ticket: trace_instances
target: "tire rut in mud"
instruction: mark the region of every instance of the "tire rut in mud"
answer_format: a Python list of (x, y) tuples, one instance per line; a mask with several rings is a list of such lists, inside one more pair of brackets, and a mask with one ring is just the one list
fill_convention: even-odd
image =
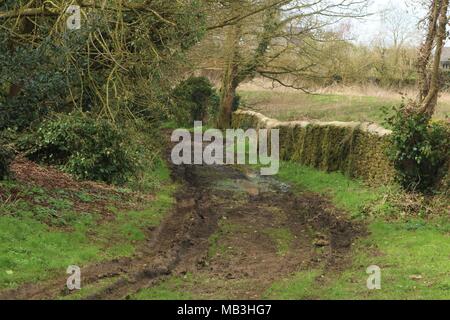
[[(154, 234), (153, 239), (148, 243), (140, 254), (143, 258), (136, 262), (135, 266), (128, 271), (126, 276), (104, 290), (88, 297), (88, 299), (109, 299), (122, 298), (143, 288), (150, 286), (158, 280), (173, 273), (179, 265), (194, 267), (209, 248), (209, 237), (216, 231), (220, 214), (220, 208), (215, 200), (216, 195), (211, 191), (209, 181), (211, 177), (202, 175), (197, 172), (205, 170), (204, 166), (183, 166), (172, 167), (172, 178), (184, 184), (176, 196), (176, 206), (172, 214), (165, 220)], [(236, 170), (235, 174), (239, 174)]]
[[(95, 286), (100, 281), (111, 278), (113, 282), (85, 298), (90, 299), (119, 299), (128, 298), (139, 290), (152, 287), (174, 276), (194, 275), (195, 285), (178, 289), (190, 291), (198, 298), (254, 299), (263, 297), (263, 293), (272, 283), (297, 271), (308, 270), (321, 264), (326, 269), (342, 270), (348, 264), (352, 242), (363, 233), (364, 228), (349, 221), (345, 213), (335, 208), (327, 199), (313, 193), (295, 194), (288, 187), (274, 179), (261, 177), (250, 170), (242, 170), (232, 166), (185, 165), (172, 167), (172, 178), (181, 182), (183, 186), (176, 196), (176, 205), (172, 212), (156, 230), (149, 231), (149, 239), (134, 257), (100, 263), (83, 268), (83, 285)], [(1, 294), (0, 297), (11, 299), (48, 299), (71, 294), (64, 288), (66, 275), (43, 284), (29, 285)]]
[[(345, 212), (336, 209), (327, 199), (311, 193), (296, 195), (285, 185), (271, 178), (260, 177), (252, 171), (245, 172), (231, 166), (192, 166), (173, 167), (173, 177), (184, 183), (183, 189), (177, 196), (177, 206), (173, 213), (160, 227), (142, 253), (143, 259), (135, 264), (121, 280), (98, 293), (87, 298), (92, 299), (109, 299), (126, 298), (142, 289), (149, 288), (164, 282), (169, 276), (180, 277), (191, 274), (195, 279), (193, 284), (177, 289), (189, 291), (197, 298), (259, 299), (272, 283), (297, 271), (323, 266), (325, 271), (345, 269), (349, 262), (352, 242), (364, 232), (364, 228), (349, 221)], [(212, 246), (220, 247), (219, 253), (211, 250)]]

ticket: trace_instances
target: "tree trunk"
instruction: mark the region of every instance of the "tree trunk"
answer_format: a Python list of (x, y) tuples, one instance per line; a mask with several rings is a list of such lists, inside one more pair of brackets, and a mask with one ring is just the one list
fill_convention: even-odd
[(439, 91), (441, 85), (440, 80), (440, 63), (442, 52), (443, 47), (447, 36), (446, 29), (449, 20), (447, 14), (449, 4), (449, 0), (442, 0), (440, 4), (440, 9), (438, 14), (437, 25), (435, 32), (435, 50), (434, 59), (431, 68), (431, 73), (429, 77), (429, 82), (427, 95), (423, 97), (419, 112), (425, 115), (431, 119), (435, 111), (437, 103)]
[(436, 0), (432, 0), (430, 6), (430, 10), (428, 14), (428, 28), (425, 40), (420, 49), (417, 63), (418, 81), (419, 90), (420, 90), (417, 100), (420, 101), (427, 95), (428, 89), (428, 74), (427, 69), (432, 51), (435, 38), (435, 34), (437, 26), (437, 22), (439, 11), (439, 5)]
[[(222, 129), (230, 128), (232, 118), (233, 106), (234, 101), (236, 94), (237, 85), (235, 79), (229, 79), (232, 81), (225, 84), (224, 82), (222, 89), (222, 93), (220, 105), (220, 114), (218, 126)], [(232, 67), (233, 69), (237, 69), (236, 67)]]
[(239, 24), (231, 26), (227, 36), (227, 51), (226, 49), (227, 61), (225, 67), (222, 83), (220, 105), (220, 115), (218, 121), (218, 127), (222, 129), (229, 128), (231, 124), (232, 110), (234, 99), (236, 95), (236, 90), (239, 84), (239, 51), (238, 49), (241, 29)]
[(238, 23), (232, 27), (227, 35), (228, 58), (224, 74), (222, 85), (222, 92), (220, 108), (221, 112), (218, 124), (220, 128), (227, 128), (231, 125), (232, 109), (237, 87), (245, 79), (251, 79), (255, 77), (258, 67), (264, 65), (264, 57), (269, 47), (271, 40), (279, 26), (278, 23), (278, 9), (269, 9), (265, 16), (263, 31), (258, 40), (258, 45), (251, 60), (245, 63), (240, 61), (239, 50), (239, 43), (241, 35), (241, 27)]

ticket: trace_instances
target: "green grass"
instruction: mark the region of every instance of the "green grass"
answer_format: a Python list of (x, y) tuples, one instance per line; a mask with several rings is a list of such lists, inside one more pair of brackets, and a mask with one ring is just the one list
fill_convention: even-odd
[(150, 288), (144, 289), (133, 295), (130, 299), (137, 300), (188, 300), (192, 299), (192, 295), (190, 293), (183, 291), (181, 287), (185, 282), (189, 282), (191, 277), (188, 273), (184, 278), (176, 277), (176, 276), (169, 278), (160, 284)]
[[(368, 223), (369, 237), (358, 240), (352, 251), (353, 257), (351, 266), (343, 272), (327, 271), (322, 268), (298, 272), (291, 277), (275, 282), (264, 296), (271, 299), (450, 299), (450, 221), (447, 216), (436, 217), (432, 219), (414, 218), (399, 219), (395, 222), (387, 222), (384, 217), (398, 214), (393, 206), (383, 200), (383, 196), (389, 187), (373, 189), (365, 186), (362, 182), (351, 180), (339, 173), (326, 173), (293, 163), (282, 163), (279, 178), (289, 182), (298, 187), (301, 192), (307, 190), (319, 193), (329, 197), (335, 205), (347, 210), (355, 217), (364, 218), (366, 207), (375, 207), (377, 213), (370, 219), (364, 220)], [(368, 290), (366, 286), (367, 277), (366, 268), (372, 265), (380, 266), (382, 274), (382, 290)], [(326, 281), (317, 282), (316, 278), (322, 274), (326, 274)]]
[(362, 181), (352, 180), (338, 172), (328, 173), (292, 162), (281, 162), (278, 177), (282, 180), (289, 182), (301, 189), (318, 193), (329, 197), (336, 206), (349, 212), (355, 217), (361, 217), (365, 215), (367, 207), (370, 206), (370, 213), (388, 215), (394, 214), (394, 208), (384, 201), (384, 196), (388, 190), (395, 187), (390, 186), (375, 188), (367, 188)]
[(282, 256), (286, 254), (288, 252), (294, 237), (290, 230), (287, 228), (270, 228), (263, 231), (275, 242), (277, 249), (277, 253)]
[[(52, 231), (44, 224), (28, 218), (20, 219), (9, 217), (0, 217), (0, 230), (2, 230), (0, 237), (0, 288), (7, 288), (14, 287), (22, 282), (43, 280), (47, 278), (54, 272), (64, 272), (67, 267), (72, 264), (82, 264), (87, 261), (94, 260), (102, 253), (101, 248), (90, 243), (85, 232), (80, 231), (76, 231), (68, 233), (61, 231)], [(79, 224), (84, 223), (80, 221)]]
[(224, 255), (228, 254), (230, 250), (227, 246), (221, 244), (220, 241), (224, 236), (234, 233), (243, 231), (243, 226), (236, 225), (222, 219), (219, 222), (217, 231), (210, 236), (208, 240), (209, 242), (208, 257), (213, 257), (217, 255), (217, 254)]
[(144, 169), (140, 176), (133, 179), (127, 185), (133, 190), (144, 192), (152, 192), (161, 188), (165, 182), (170, 179), (170, 171), (163, 160), (158, 156), (150, 160), (144, 161), (145, 171)]
[(219, 231), (217, 231), (209, 237), (208, 242), (209, 240), (208, 257), (211, 257), (209, 258), (216, 256), (217, 254), (221, 254), (222, 255), (226, 253), (227, 249), (225, 246), (219, 244), (219, 242), (223, 234)]
[[(358, 96), (334, 94), (306, 94), (299, 92), (281, 92), (266, 90), (258, 91), (240, 91), (244, 105), (264, 114), (269, 117), (275, 118), (283, 121), (287, 121), (303, 119), (314, 119), (326, 121), (367, 121), (382, 124), (385, 117), (382, 111), (382, 107), (389, 107), (401, 104), (401, 99), (400, 95), (395, 95), (384, 97), (362, 96)], [(435, 117), (438, 119), (444, 119), (450, 115), (450, 103), (446, 100), (440, 100)]]
[[(325, 271), (316, 269), (316, 270), (299, 272), (291, 278), (275, 283), (266, 293), (266, 298), (279, 299), (403, 299), (450, 299), (450, 241), (449, 232), (445, 233), (437, 227), (425, 221), (414, 221), (423, 227), (414, 230), (410, 228), (411, 222), (388, 223), (383, 221), (376, 221), (370, 225), (371, 235), (367, 238), (359, 241), (354, 251), (353, 263), (350, 268), (342, 273), (328, 273), (325, 286), (318, 284), (314, 279)], [(367, 279), (366, 268), (374, 264), (381, 268), (381, 290), (368, 290), (366, 284)]]
[(145, 239), (145, 231), (148, 227), (158, 225), (164, 215), (173, 204), (172, 193), (173, 187), (167, 187), (159, 192), (156, 199), (151, 203), (149, 208), (142, 211), (118, 212), (114, 221), (98, 225), (96, 221), (99, 216), (88, 214), (79, 215), (71, 224), (73, 231), (54, 230), (44, 223), (31, 218), (4, 216), (0, 217), (0, 265), (0, 288), (10, 288), (24, 282), (34, 282), (49, 278), (53, 275), (63, 273), (68, 265), (77, 265), (81, 266), (87, 263), (123, 256), (129, 256), (133, 254), (137, 245)]
[[(115, 219), (106, 221), (100, 213), (82, 212), (74, 212), (73, 202), (69, 200), (70, 191), (54, 193), (41, 188), (29, 186), (11, 181), (1, 182), (0, 187), (3, 193), (2, 198), (8, 198), (8, 193), (17, 193), (21, 194), (20, 200), (13, 200), (3, 201), (0, 207), (0, 289), (13, 288), (25, 282), (36, 282), (60, 275), (65, 274), (66, 268), (70, 265), (82, 266), (89, 263), (119, 257), (132, 255), (136, 249), (145, 239), (145, 233), (149, 227), (158, 225), (173, 204), (173, 196), (176, 186), (168, 183), (165, 168), (159, 179), (160, 187), (153, 200), (146, 204), (146, 209), (137, 211), (122, 211), (114, 210)], [(81, 201), (90, 202), (94, 201), (97, 195), (89, 194), (84, 191), (80, 191), (75, 194)]]
[(316, 279), (320, 274), (320, 270), (310, 270), (298, 272), (294, 275), (288, 278), (282, 280), (275, 283), (263, 294), (262, 299), (288, 300), (298, 300), (313, 299), (312, 295), (313, 291), (313, 287)]

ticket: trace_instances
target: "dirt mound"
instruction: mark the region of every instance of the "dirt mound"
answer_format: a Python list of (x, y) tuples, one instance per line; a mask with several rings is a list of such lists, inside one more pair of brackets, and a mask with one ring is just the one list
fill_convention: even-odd
[[(20, 157), (15, 159), (10, 168), (16, 182), (13, 186), (9, 186), (0, 184), (0, 201), (5, 203), (19, 200), (23, 200), (31, 206), (42, 206), (51, 208), (55, 200), (70, 203), (71, 210), (82, 213), (84, 212), (97, 213), (109, 220), (114, 218), (114, 214), (111, 210), (112, 207), (123, 210), (126, 209), (139, 209), (146, 203), (154, 199), (153, 195), (148, 195), (122, 190), (114, 186), (96, 182), (88, 181), (78, 181), (70, 175), (63, 172), (53, 167), (42, 166), (26, 159)], [(36, 187), (43, 191), (36, 193)], [(58, 212), (61, 208), (53, 208)]]
[(78, 181), (68, 174), (64, 173), (57, 169), (52, 167), (42, 166), (38, 164), (21, 157), (17, 157), (12, 163), (10, 169), (16, 179), (21, 182), (36, 185), (48, 189), (70, 189), (74, 190), (87, 189), (110, 192), (116, 192), (116, 188), (105, 184), (93, 182)]

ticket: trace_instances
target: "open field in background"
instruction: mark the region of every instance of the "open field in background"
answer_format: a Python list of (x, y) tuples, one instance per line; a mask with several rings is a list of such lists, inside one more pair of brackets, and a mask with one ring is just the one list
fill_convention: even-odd
[[(331, 88), (316, 90), (314, 94), (308, 94), (298, 90), (276, 87), (272, 89), (272, 85), (259, 81), (242, 85), (238, 91), (242, 98), (243, 105), (247, 108), (257, 111), (269, 117), (284, 121), (311, 119), (327, 121), (351, 121), (374, 122), (382, 124), (384, 120), (383, 107), (389, 107), (400, 104), (402, 100), (400, 93), (389, 91), (371, 86), (362, 88)], [(440, 98), (437, 111), (435, 115), (436, 119), (445, 119), (450, 117), (450, 93), (444, 93)], [(408, 97), (414, 97), (414, 91), (405, 92)]]

